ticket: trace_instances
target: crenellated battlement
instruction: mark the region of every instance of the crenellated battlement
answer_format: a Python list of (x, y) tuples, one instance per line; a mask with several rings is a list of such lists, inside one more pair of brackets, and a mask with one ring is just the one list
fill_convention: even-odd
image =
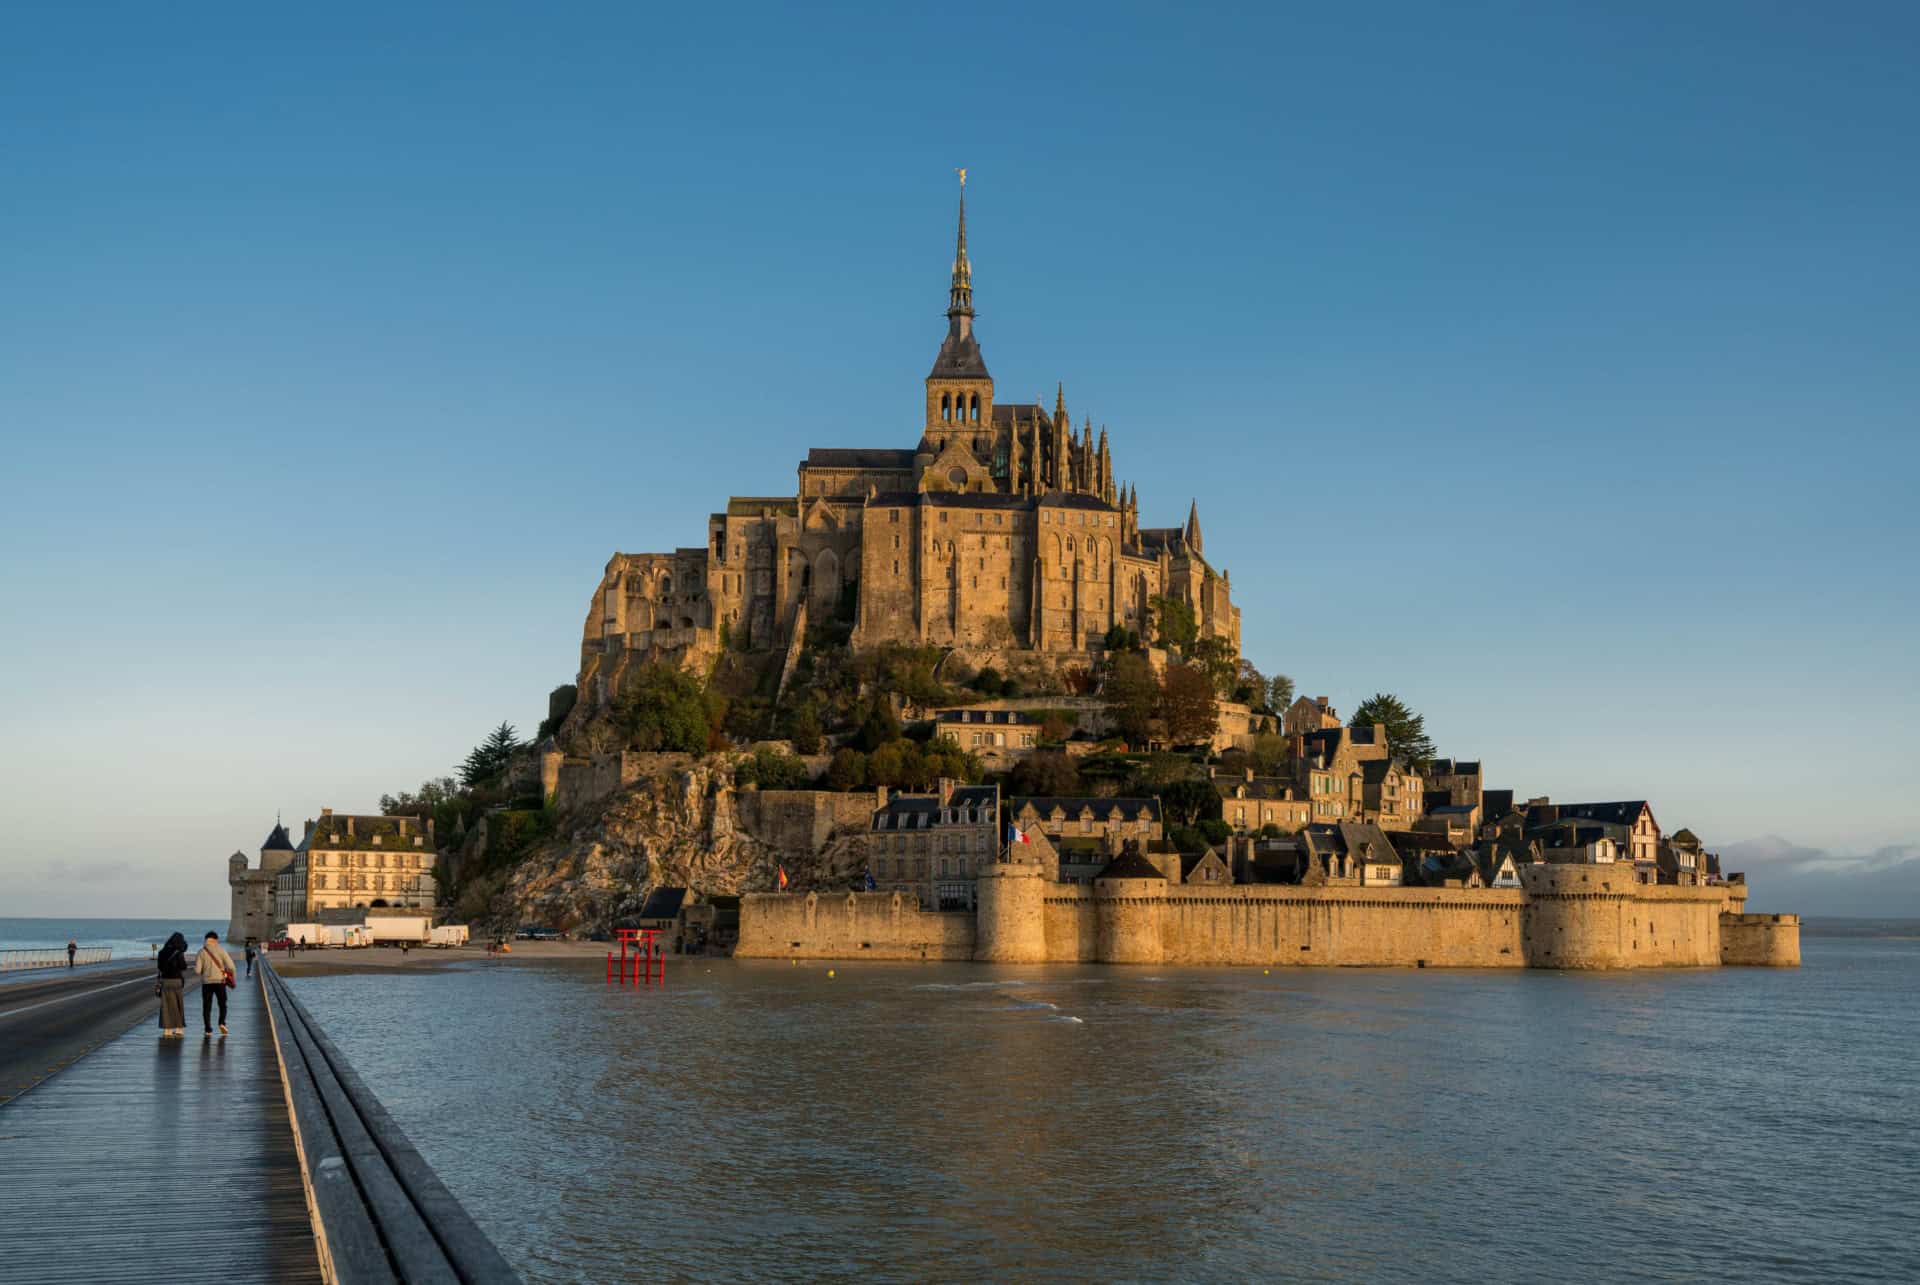
[(743, 903), (740, 955), (768, 957), (965, 958), (997, 963), (1095, 963), (1160, 965), (1450, 967), (1605, 969), (1749, 965), (1796, 966), (1799, 962), (1798, 917), (1729, 914), (1729, 905), (1744, 905), (1745, 888), (1647, 886), (1634, 882), (1631, 867), (1537, 866), (1524, 871), (1521, 889), (1317, 888), (1283, 885), (1189, 887), (1149, 874), (1097, 879), (1092, 886), (1048, 883), (1037, 866), (999, 864), (981, 873), (977, 915), (925, 912), (897, 897), (883, 904), (877, 894), (825, 897), (753, 896)]

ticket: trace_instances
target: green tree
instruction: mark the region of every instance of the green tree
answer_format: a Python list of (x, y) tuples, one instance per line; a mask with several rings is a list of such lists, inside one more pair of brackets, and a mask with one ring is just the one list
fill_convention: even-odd
[(1190, 662), (1200, 667), (1206, 674), (1219, 694), (1224, 697), (1232, 696), (1238, 676), (1239, 666), (1238, 657), (1230, 640), (1220, 637), (1209, 637), (1195, 642), (1187, 651)]
[(785, 721), (785, 733), (797, 752), (804, 755), (818, 752), (822, 742), (822, 730), (816, 710), (811, 701), (807, 701), (790, 710)]
[(799, 758), (776, 749), (763, 746), (737, 766), (735, 775), (736, 785), (756, 784), (762, 790), (794, 790), (810, 788), (812, 782), (811, 773)]
[(1111, 653), (1139, 650), (1141, 642), (1139, 633), (1121, 623), (1115, 623), (1107, 632), (1104, 639), (1104, 648)]
[(1283, 713), (1295, 701), (1295, 683), (1288, 675), (1278, 674), (1271, 678), (1269, 686), (1269, 706), (1275, 713)]
[(1268, 684), (1263, 674), (1243, 657), (1239, 659), (1232, 698), (1257, 710), (1267, 706), (1268, 696)]
[(826, 788), (844, 792), (864, 787), (867, 782), (867, 760), (865, 755), (855, 749), (843, 748), (835, 753), (829, 765), (825, 779)]
[(1198, 636), (1198, 627), (1193, 608), (1183, 599), (1167, 596), (1152, 598), (1150, 605), (1159, 645), (1179, 650), (1189, 647)]
[(1218, 724), (1218, 712), (1213, 681), (1205, 669), (1195, 664), (1172, 663), (1167, 666), (1161, 684), (1159, 710), (1168, 741), (1176, 745), (1204, 744), (1210, 741)]
[(895, 789), (921, 789), (927, 776), (924, 759), (918, 746), (904, 739), (895, 739), (878, 747), (868, 756), (867, 777), (870, 784)]
[(1158, 794), (1166, 817), (1171, 822), (1183, 825), (1198, 825), (1206, 821), (1220, 819), (1222, 814), (1221, 800), (1218, 791), (1210, 781), (1196, 777), (1190, 777), (1162, 787)]
[(982, 668), (973, 678), (969, 684), (974, 690), (990, 698), (1000, 696), (1003, 692), (1005, 680), (997, 669), (990, 665)]
[(877, 698), (863, 719), (855, 739), (855, 746), (871, 756), (883, 746), (900, 738), (902, 734), (901, 723), (888, 701), (883, 698)]
[(1424, 773), (1435, 753), (1435, 747), (1424, 726), (1424, 719), (1394, 694), (1377, 693), (1359, 706), (1350, 720), (1350, 726), (1382, 726), (1385, 730), (1391, 753), (1405, 761), (1415, 772)]
[(459, 769), (461, 784), (470, 787), (490, 784), (503, 774), (513, 754), (524, 745), (511, 725), (503, 721), (483, 742), (471, 751)]
[(1105, 712), (1112, 726), (1129, 745), (1144, 745), (1151, 733), (1151, 724), (1161, 695), (1148, 660), (1140, 653), (1128, 652), (1113, 655), (1103, 690)]
[(932, 741), (922, 755), (928, 786), (943, 777), (966, 783), (978, 783), (984, 772), (978, 757), (963, 749), (956, 740), (949, 736), (942, 736)]
[(1017, 762), (1008, 778), (1008, 793), (1013, 796), (1070, 797), (1080, 795), (1083, 790), (1081, 778), (1073, 760), (1063, 753), (1042, 750)]
[(710, 707), (700, 682), (677, 666), (656, 662), (645, 665), (627, 679), (615, 706), (616, 718), (627, 734), (630, 748), (643, 751), (671, 751), (698, 753), (708, 749), (712, 728)]

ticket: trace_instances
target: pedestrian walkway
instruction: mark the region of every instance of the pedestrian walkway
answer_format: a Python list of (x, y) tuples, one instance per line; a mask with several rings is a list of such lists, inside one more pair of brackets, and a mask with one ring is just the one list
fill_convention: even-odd
[(146, 1019), (0, 1110), (0, 1282), (205, 1280), (221, 1282), (317, 1282), (321, 1278), (271, 1030), (258, 979), (242, 979), (232, 996), (229, 1037), (202, 1037), (198, 997), (188, 996), (188, 1037), (161, 1039), (155, 1018)]

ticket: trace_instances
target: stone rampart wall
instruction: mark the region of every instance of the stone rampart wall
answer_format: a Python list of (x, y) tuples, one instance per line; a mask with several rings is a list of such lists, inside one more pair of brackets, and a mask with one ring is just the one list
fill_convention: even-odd
[(817, 894), (750, 894), (742, 900), (740, 938), (734, 954), (743, 958), (775, 958), (923, 960), (970, 960), (974, 955), (975, 923), (972, 913), (925, 911), (911, 895), (876, 893)]
[(869, 830), (876, 803), (874, 793), (795, 790), (743, 790), (734, 795), (739, 827), (769, 845), (787, 852), (815, 852), (822, 848), (837, 829)]
[[(1632, 882), (1630, 869), (1613, 872), (1586, 868), (1549, 872), (1519, 890), (1267, 887), (1192, 888), (1155, 881), (1102, 881), (1092, 888), (990, 874), (984, 882), (979, 940), (986, 956), (1005, 962), (1085, 962), (1190, 965), (1618, 968), (1717, 966), (1723, 962), (1722, 895), (1719, 889), (1641, 886)], [(937, 931), (925, 921), (964, 921), (969, 947), (973, 937), (971, 917), (891, 909), (889, 893), (821, 899), (813, 921), (797, 917), (806, 897), (755, 896), (743, 908), (743, 936), (762, 941), (761, 952), (815, 957), (968, 958), (958, 928), (947, 922)], [(1747, 928), (1726, 963), (1797, 961), (1797, 922), (1781, 925)], [(885, 929), (863, 909), (868, 904), (890, 907)], [(1732, 920), (1775, 920), (1772, 916), (1728, 916)], [(768, 916), (766, 927), (749, 926), (759, 916)]]
[(1728, 965), (1797, 967), (1801, 964), (1799, 916), (1791, 914), (1723, 914), (1720, 918), (1721, 962)]

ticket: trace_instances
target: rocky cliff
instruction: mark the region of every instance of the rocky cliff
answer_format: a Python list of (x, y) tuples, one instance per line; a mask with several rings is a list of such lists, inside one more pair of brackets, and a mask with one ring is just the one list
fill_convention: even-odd
[(733, 762), (723, 755), (646, 775), (605, 798), (555, 819), (554, 833), (536, 844), (511, 872), (495, 910), (504, 918), (579, 931), (600, 930), (635, 915), (654, 886), (682, 886), (707, 895), (774, 890), (781, 865), (795, 887), (846, 887), (865, 867), (865, 826), (854, 821), (872, 808), (863, 797), (796, 791), (758, 793), (733, 787)]

